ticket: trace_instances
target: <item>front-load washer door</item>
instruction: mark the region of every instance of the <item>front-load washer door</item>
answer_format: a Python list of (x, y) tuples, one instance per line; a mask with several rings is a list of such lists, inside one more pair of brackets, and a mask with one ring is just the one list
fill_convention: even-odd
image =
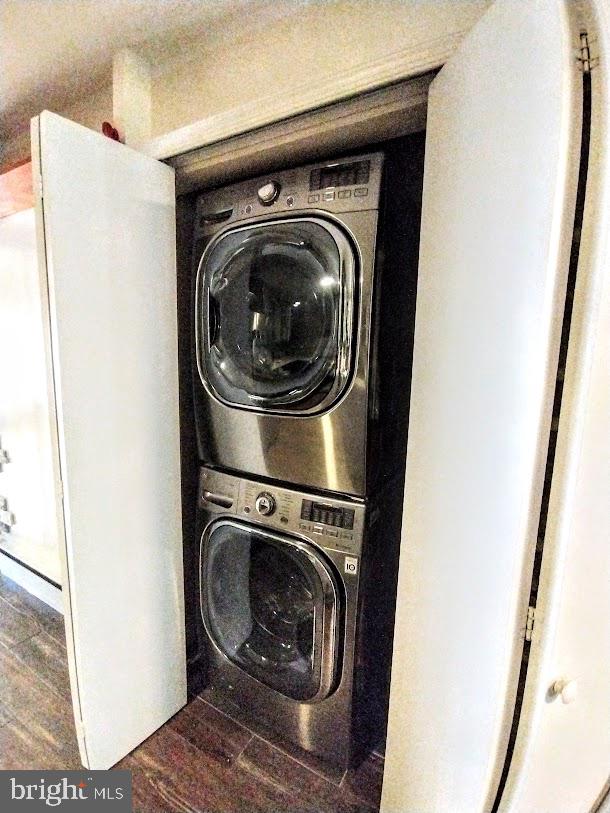
[(229, 230), (223, 233), (208, 246), (200, 261), (197, 277), (196, 315), (197, 358), (200, 376), (208, 391), (223, 403), (258, 410), (305, 414), (324, 410), (338, 399), (348, 383), (351, 367), (353, 324), (355, 309), (355, 255), (347, 236), (335, 225), (322, 219), (311, 217), (267, 222)]
[(313, 547), (297, 539), (230, 520), (219, 520), (202, 537), (200, 561), (201, 611), (205, 627), (214, 644), (227, 659), (258, 680), (289, 698), (301, 701), (320, 700), (332, 692), (338, 671), (340, 597), (331, 567)]

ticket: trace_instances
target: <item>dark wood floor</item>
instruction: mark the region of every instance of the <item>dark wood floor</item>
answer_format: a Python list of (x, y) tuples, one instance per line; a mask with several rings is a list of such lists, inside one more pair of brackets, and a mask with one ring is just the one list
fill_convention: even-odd
[[(204, 811), (208, 813), (241, 813), (255, 811), (266, 813), (370, 813), (378, 808), (383, 767), (383, 758), (373, 754), (359, 769), (333, 779), (253, 733), (213, 705), (213, 696), (205, 695), (196, 698), (115, 767), (132, 770), (135, 811)], [(75, 769), (81, 767), (73, 723), (62, 617), (0, 574), (0, 769)]]

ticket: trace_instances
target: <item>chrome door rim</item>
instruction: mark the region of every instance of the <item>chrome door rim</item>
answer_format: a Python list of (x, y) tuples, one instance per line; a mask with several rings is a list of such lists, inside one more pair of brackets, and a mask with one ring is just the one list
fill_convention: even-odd
[[(198, 374), (203, 387), (210, 396), (223, 405), (236, 409), (295, 417), (325, 413), (344, 395), (352, 374), (352, 351), (354, 344), (354, 319), (358, 315), (355, 307), (357, 254), (344, 228), (323, 216), (312, 215), (276, 218), (253, 221), (237, 227), (229, 227), (216, 234), (204, 249), (198, 264), (195, 283), (195, 351)], [(316, 224), (328, 232), (336, 244), (340, 261), (339, 326), (337, 366), (332, 386), (324, 398), (313, 406), (303, 409), (295, 408), (289, 409), (284, 405), (274, 407), (255, 404), (236, 403), (223, 398), (215, 389), (206, 376), (203, 348), (204, 339), (201, 335), (199, 314), (204, 285), (203, 270), (208, 257), (220, 241), (229, 235), (255, 228), (265, 228), (280, 225), (308, 222)]]
[[(221, 518), (209, 524), (203, 532), (200, 543), (199, 570), (199, 595), (201, 616), (208, 636), (214, 647), (224, 660), (240, 669), (252, 679), (269, 689), (296, 702), (318, 702), (329, 696), (335, 688), (336, 677), (338, 673), (340, 598), (338, 587), (330, 565), (326, 564), (311, 544), (292, 536), (275, 532), (267, 528), (231, 519)], [(320, 679), (318, 690), (311, 698), (300, 700), (291, 697), (253, 675), (229, 657), (218, 645), (210, 623), (201, 574), (205, 571), (203, 566), (207, 561), (206, 545), (213, 532), (221, 526), (230, 526), (242, 531), (253, 532), (270, 539), (277, 544), (289, 546), (303, 554), (313, 567), (320, 580), (323, 593), (322, 618), (319, 622), (314, 614), (315, 624), (319, 623), (321, 628)], [(315, 634), (314, 641), (319, 637)]]

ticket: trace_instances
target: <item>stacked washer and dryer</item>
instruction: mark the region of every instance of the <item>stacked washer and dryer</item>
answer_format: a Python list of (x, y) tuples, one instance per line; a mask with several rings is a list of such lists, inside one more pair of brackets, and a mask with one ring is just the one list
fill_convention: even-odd
[(405, 457), (415, 299), (421, 161), (404, 161), (404, 144), (395, 154), (378, 152), (286, 170), (202, 194), (196, 204), (193, 262), (193, 385), (200, 471), (197, 507), (199, 664), (207, 682), (254, 725), (271, 731), (342, 771), (383, 740), (389, 681)]

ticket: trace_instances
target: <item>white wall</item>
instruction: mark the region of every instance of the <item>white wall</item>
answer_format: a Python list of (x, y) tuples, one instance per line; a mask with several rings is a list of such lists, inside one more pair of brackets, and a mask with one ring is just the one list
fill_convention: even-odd
[[(70, 100), (66, 99), (64, 104), (47, 106), (48, 109), (74, 121), (95, 130), (100, 130), (102, 122), (112, 118), (112, 84), (109, 76), (97, 89)], [(17, 164), (29, 159), (31, 151), (30, 138), (30, 120), (23, 122), (23, 126), (19, 133), (2, 143), (0, 154), (0, 173)]]
[[(277, 0), (273, 8), (253, 3), (251, 15), (237, 14), (228, 17), (223, 27), (217, 24), (178, 39), (167, 39), (167, 47), (143, 45), (138, 51), (152, 64), (152, 113), (151, 136), (155, 137), (180, 127), (258, 100), (263, 105), (272, 97), (282, 97), (298, 88), (316, 85), (330, 86), (338, 75), (395, 54), (397, 58), (436, 39), (455, 36), (456, 41), (473, 25), (489, 4), (490, 0)], [(59, 103), (44, 105), (48, 109), (98, 131), (103, 120), (112, 120), (112, 80), (109, 72), (93, 92), (87, 91)], [(0, 155), (0, 172), (29, 156), (29, 121), (25, 121), (18, 134), (2, 144)]]
[(292, 7), (292, 13), (267, 22), (261, 28), (255, 21), (236, 20), (223, 34), (212, 39), (183, 40), (180, 46), (159, 57), (153, 69), (152, 133), (153, 137), (252, 101), (294, 92), (294, 87), (331, 84), (337, 75), (377, 60), (386, 60), (390, 54), (403, 55), (433, 40), (454, 35), (458, 38), (474, 24), (489, 4), (489, 0), (342, 0), (332, 0), (303, 3), (296, 0), (280, 0), (283, 6)]
[[(168, 39), (166, 47), (142, 45), (140, 52), (151, 64), (152, 119), (150, 136), (155, 137), (200, 120), (258, 100), (263, 105), (271, 98), (280, 98), (300, 87), (331, 86), (343, 74), (395, 54), (398, 58), (412, 51), (424, 49), (435, 40), (454, 36), (457, 42), (489, 6), (490, 0), (279, 0), (271, 7), (257, 3), (249, 19), (242, 12), (228, 18), (224, 28), (218, 24), (180, 39)], [(50, 110), (95, 130), (113, 116), (112, 79), (108, 71), (95, 90), (73, 95), (63, 103), (44, 105)], [(0, 151), (0, 172), (30, 156), (29, 121), (24, 121), (18, 134), (3, 142)]]

